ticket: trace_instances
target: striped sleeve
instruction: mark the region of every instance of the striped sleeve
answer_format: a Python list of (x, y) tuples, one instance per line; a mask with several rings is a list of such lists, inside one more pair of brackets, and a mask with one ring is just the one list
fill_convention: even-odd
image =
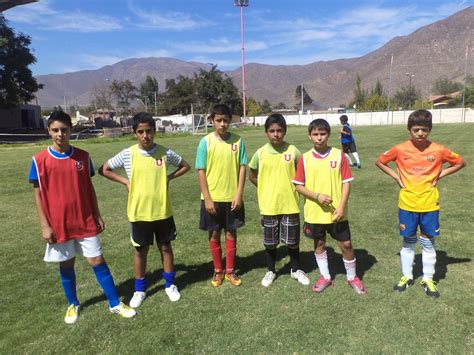
[(167, 147), (166, 154), (166, 162), (167, 166), (169, 164), (179, 167), (183, 159), (181, 156), (172, 150), (168, 148)]
[(107, 165), (113, 170), (115, 170), (123, 167), (128, 177), (130, 178), (131, 174), (131, 153), (130, 148), (126, 148), (119, 153), (115, 156), (108, 160)]

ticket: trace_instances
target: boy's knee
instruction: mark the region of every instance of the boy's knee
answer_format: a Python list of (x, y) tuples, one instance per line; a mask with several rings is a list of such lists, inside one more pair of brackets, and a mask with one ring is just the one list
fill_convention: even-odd
[(93, 257), (89, 257), (87, 258), (88, 262), (92, 267), (105, 263), (105, 259), (104, 259), (103, 255), (98, 255), (100, 256)]
[(166, 242), (164, 243), (158, 243), (158, 246), (161, 251), (165, 253), (169, 253), (173, 251), (172, 250), (171, 242)]
[(339, 247), (340, 245), (341, 249), (349, 251), (353, 249), (352, 243), (349, 239), (348, 241), (340, 241), (339, 243)]

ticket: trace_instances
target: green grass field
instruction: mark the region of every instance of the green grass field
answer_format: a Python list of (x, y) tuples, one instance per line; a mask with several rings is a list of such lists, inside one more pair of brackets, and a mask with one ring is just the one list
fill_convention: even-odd
[[(67, 305), (60, 283), (56, 265), (43, 263), (44, 246), (34, 205), (32, 189), (27, 180), (31, 156), (48, 144), (0, 146), (0, 198), (1, 252), (0, 353), (130, 353), (134, 352), (179, 353), (199, 352), (304, 353), (310, 352), (339, 353), (471, 353), (474, 347), (473, 326), (473, 263), (474, 253), (472, 203), (474, 151), (473, 147), (474, 125), (436, 125), (430, 138), (465, 156), (468, 167), (440, 182), (442, 210), (441, 219), (442, 233), (437, 242), (438, 261), (435, 278), (439, 280), (440, 299), (427, 298), (420, 285), (421, 259), (418, 246), (415, 267), (416, 285), (402, 294), (393, 293), (392, 286), (400, 277), (398, 252), (401, 244), (397, 228), (397, 185), (373, 165), (378, 154), (408, 137), (405, 127), (355, 127), (354, 131), (363, 165), (362, 169), (353, 171), (355, 178), (349, 203), (351, 227), (358, 265), (358, 273), (368, 288), (368, 295), (361, 297), (346, 285), (341, 256), (333, 241), (328, 237), (330, 268), (335, 276), (335, 286), (318, 295), (290, 278), (288, 260), (284, 247), (278, 250), (279, 278), (268, 288), (261, 287), (260, 280), (266, 272), (255, 189), (247, 180), (245, 194), (246, 226), (239, 230), (238, 265), (243, 282), (241, 287), (232, 287), (227, 283), (215, 290), (210, 285), (212, 266), (206, 235), (197, 229), (199, 210), (199, 189), (195, 170), (171, 183), (172, 202), (179, 235), (174, 244), (177, 284), (183, 296), (179, 302), (171, 303), (165, 295), (158, 250), (151, 248), (148, 266), (149, 288), (148, 297), (134, 320), (122, 319), (110, 313), (92, 271), (85, 260), (79, 258), (76, 264), (78, 294), (84, 308), (76, 325), (67, 325), (62, 321)], [(102, 214), (108, 226), (101, 237), (105, 255), (121, 295), (128, 304), (133, 291), (133, 250), (129, 242), (125, 188), (98, 175), (93, 178)], [(132, 136), (113, 140), (79, 141), (76, 145), (91, 152), (96, 169), (107, 159), (125, 147), (134, 144)], [(200, 136), (181, 135), (172, 137), (157, 136), (157, 142), (173, 148), (194, 166), (195, 152)], [(302, 263), (313, 283), (319, 276), (314, 260), (311, 241), (302, 236), (301, 251)], [(245, 139), (249, 157), (266, 141), (262, 127), (237, 130)], [(305, 127), (289, 127), (287, 139), (304, 151), (310, 148)], [(337, 133), (330, 140), (337, 147)]]

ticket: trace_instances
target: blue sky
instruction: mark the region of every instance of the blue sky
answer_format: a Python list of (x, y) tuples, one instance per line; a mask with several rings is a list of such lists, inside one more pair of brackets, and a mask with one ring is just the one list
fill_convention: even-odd
[[(12, 27), (31, 36), (33, 49), (38, 61), (32, 68), (34, 75), (70, 72), (87, 69), (94, 69), (129, 58), (152, 57), (170, 57), (185, 60), (217, 64), (219, 69), (228, 70), (241, 67), (240, 20), (240, 10), (234, 6), (232, 0), (41, 0), (39, 2), (7, 10), (4, 14)], [(361, 56), (381, 46), (395, 36), (407, 35), (423, 26), (447, 17), (467, 7), (474, 5), (474, 0), (466, 1), (433, 0), (427, 1), (364, 1), (334, 0), (330, 1), (310, 0), (250, 0), (250, 6), (244, 9), (246, 63), (254, 62), (277, 65), (300, 65), (318, 61)]]

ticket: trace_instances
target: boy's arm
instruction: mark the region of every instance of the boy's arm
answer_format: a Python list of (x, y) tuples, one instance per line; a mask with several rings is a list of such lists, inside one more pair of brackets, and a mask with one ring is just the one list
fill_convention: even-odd
[(332, 219), (334, 222), (338, 222), (344, 215), (345, 210), (347, 206), (348, 199), (350, 194), (351, 184), (350, 182), (344, 182), (342, 185), (342, 195), (340, 205), (336, 208), (334, 212), (333, 211)]
[(183, 159), (181, 159), (181, 161), (179, 165), (178, 164), (178, 169), (177, 169), (173, 172), (169, 174), (168, 173), (167, 180), (168, 182), (173, 179), (179, 177), (183, 175), (190, 170), (190, 165)]
[(240, 165), (238, 181), (238, 185), (237, 194), (234, 198), (231, 204), (231, 211), (239, 210), (240, 209), (242, 205), (244, 189), (246, 174), (246, 166), (244, 165)]
[(102, 232), (104, 229), (105, 231), (105, 223), (102, 218), (100, 212), (97, 200), (97, 198), (94, 186), (92, 184), (92, 196), (93, 200), (94, 216), (96, 220), (97, 226), (98, 227), (100, 232)]
[(129, 191), (130, 185), (130, 181), (126, 178), (120, 175), (113, 171), (108, 164), (108, 162), (105, 162), (99, 169), (99, 174), (109, 179), (110, 180), (120, 183), (126, 186)]
[(258, 170), (257, 170), (250, 168), (249, 171), (249, 181), (254, 185), (257, 187), (258, 185)]
[(399, 175), (391, 168), (386, 164), (380, 161), (380, 159), (378, 159), (375, 163), (375, 165), (385, 173), (391, 177), (397, 182), (400, 187), (400, 188), (404, 188), (404, 185)]
[(437, 182), (442, 178), (452, 174), (456, 172), (466, 166), (466, 163), (462, 159), (461, 157), (461, 161), (455, 164), (450, 166), (447, 168), (442, 170), (437, 178), (433, 180), (432, 186), (436, 186)]
[(206, 176), (206, 170), (202, 169), (198, 169), (198, 177), (200, 189), (203, 196), (206, 211), (210, 214), (212, 215), (216, 215), (217, 214), (214, 203), (210, 195)]
[(34, 182), (34, 196), (36, 208), (40, 222), (42, 230), (42, 237), (45, 242), (50, 243), (54, 243), (56, 238), (54, 232), (51, 227), (47, 219), (42, 205), (39, 186), (38, 182)]
[(295, 188), (298, 193), (302, 195), (311, 200), (323, 205), (329, 205), (333, 202), (331, 196), (315, 192), (308, 189), (303, 185), (297, 184), (295, 184)]

